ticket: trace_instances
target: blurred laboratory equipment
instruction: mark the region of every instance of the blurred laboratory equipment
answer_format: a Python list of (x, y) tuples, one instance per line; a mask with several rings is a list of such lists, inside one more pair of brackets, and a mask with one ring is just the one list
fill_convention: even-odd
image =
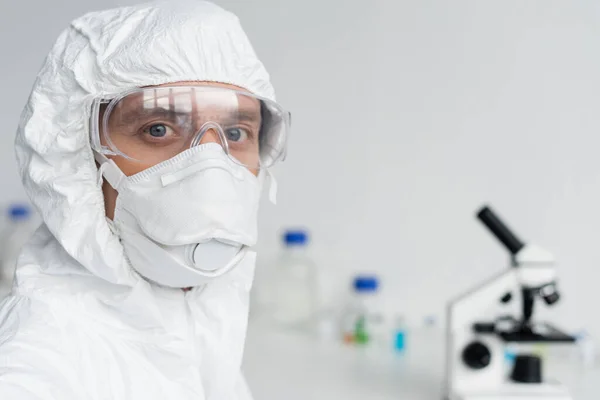
[(273, 295), (273, 299), (267, 310), (276, 324), (285, 328), (290, 328), (313, 333), (315, 332), (315, 318), (318, 305), (317, 280), (317, 271), (315, 263), (308, 254), (308, 244), (309, 240), (308, 233), (304, 230), (289, 230), (284, 233), (283, 237), (284, 247), (280, 256), (271, 271), (272, 275), (270, 282)]
[(16, 262), (22, 247), (29, 239), (39, 224), (35, 217), (29, 205), (17, 203), (8, 207), (0, 233), (0, 299), (5, 297), (11, 291)]
[(433, 315), (427, 315), (424, 319), (424, 326), (427, 328), (431, 329), (435, 329), (437, 326), (437, 318)]
[[(549, 344), (574, 342), (575, 338), (562, 332), (548, 324), (539, 324), (532, 320), (534, 305), (539, 296), (549, 307), (559, 300), (554, 268), (555, 260), (549, 252), (534, 245), (522, 243), (488, 207), (483, 207), (477, 215), (480, 220), (510, 252), (512, 260), (511, 266), (499, 275), (477, 286), (449, 303), (446, 338), (446, 378), (443, 398), (451, 400), (496, 399), (520, 399), (539, 398), (559, 400), (570, 400), (571, 396), (565, 385), (542, 376), (542, 357), (532, 352), (505, 353), (505, 343)], [(481, 320), (489, 316), (487, 308), (491, 304), (510, 302), (515, 296), (520, 296), (522, 314), (520, 318), (497, 320)], [(511, 359), (513, 366), (508, 378), (505, 372), (507, 354)]]
[(395, 318), (395, 322), (393, 335), (394, 341), (394, 349), (399, 352), (403, 352), (406, 347), (407, 329), (407, 325), (405, 317), (400, 315)]
[(592, 336), (586, 331), (583, 331), (575, 335), (579, 354), (579, 358), (584, 369), (589, 369), (594, 368), (596, 364), (596, 347)]
[(396, 324), (396, 332), (394, 345), (396, 352), (401, 354), (407, 350), (410, 346), (412, 352), (414, 349), (413, 342), (418, 336), (420, 343), (428, 343), (429, 346), (433, 346), (440, 342), (443, 343), (445, 333), (443, 328), (438, 323), (438, 318), (434, 314), (429, 314), (422, 318), (420, 326), (412, 326), (405, 318), (401, 318)]
[(347, 303), (343, 308), (341, 319), (341, 330), (342, 338), (345, 343), (350, 343), (359, 345), (384, 346), (391, 345), (390, 339), (391, 335), (385, 314), (383, 310), (380, 292), (380, 285), (379, 280), (376, 276), (370, 275), (359, 275), (354, 278), (352, 284), (352, 292)]
[[(326, 305), (319, 301), (316, 305), (316, 311), (314, 319), (314, 326), (313, 333), (320, 339), (325, 342), (334, 342), (338, 340), (339, 324), (339, 310), (331, 306)], [(317, 296), (317, 300), (319, 300), (321, 296)]]

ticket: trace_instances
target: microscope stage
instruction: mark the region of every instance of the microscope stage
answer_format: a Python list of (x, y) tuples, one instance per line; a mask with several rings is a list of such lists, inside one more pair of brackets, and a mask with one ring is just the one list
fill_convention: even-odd
[(478, 334), (486, 335), (489, 334), (496, 335), (506, 342), (535, 343), (572, 343), (576, 341), (575, 337), (567, 334), (547, 323), (543, 322), (533, 323), (528, 326), (523, 326), (517, 321), (513, 319), (509, 321), (504, 320), (502, 324), (497, 322), (477, 322), (473, 324), (473, 331)]
[(504, 342), (537, 343), (573, 343), (576, 339), (572, 336), (569, 335), (546, 323), (539, 323), (534, 325), (533, 324), (533, 329), (516, 329), (496, 332)]

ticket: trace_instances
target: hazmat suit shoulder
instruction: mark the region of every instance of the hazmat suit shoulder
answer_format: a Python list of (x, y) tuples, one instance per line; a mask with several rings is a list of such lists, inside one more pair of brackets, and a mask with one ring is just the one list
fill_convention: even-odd
[(16, 156), (25, 189), (44, 222), (19, 255), (13, 293), (0, 303), (0, 399), (112, 399), (116, 400), (193, 399), (245, 400), (251, 397), (240, 370), (247, 325), (248, 301), (254, 265), (252, 256), (222, 279), (187, 292), (149, 283), (132, 269), (124, 254), (123, 247), (106, 220), (98, 171), (90, 145), (89, 123), (92, 100), (99, 97), (109, 98), (132, 88), (182, 81), (208, 81), (234, 84), (267, 99), (275, 99), (267, 71), (257, 57), (236, 16), (211, 3), (194, 0), (159, 2), (90, 13), (73, 21), (59, 37), (43, 64), (21, 117), (16, 139)]

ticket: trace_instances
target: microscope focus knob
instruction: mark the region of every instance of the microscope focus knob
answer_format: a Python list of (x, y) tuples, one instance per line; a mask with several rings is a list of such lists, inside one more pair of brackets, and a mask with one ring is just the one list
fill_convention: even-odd
[(464, 363), (468, 366), (473, 369), (482, 369), (486, 367), (490, 364), (492, 355), (488, 347), (481, 342), (477, 341), (471, 343), (465, 347), (462, 353), (462, 358)]

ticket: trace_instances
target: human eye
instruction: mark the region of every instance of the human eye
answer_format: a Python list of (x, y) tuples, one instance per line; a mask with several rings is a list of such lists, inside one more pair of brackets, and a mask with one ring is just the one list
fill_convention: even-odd
[(232, 142), (239, 143), (246, 141), (250, 136), (250, 134), (247, 129), (246, 129), (239, 127), (232, 127), (225, 130), (224, 131), (225, 135), (228, 142)]
[(173, 139), (177, 136), (177, 132), (170, 126), (165, 123), (157, 122), (148, 124), (142, 128), (141, 133), (142, 138), (145, 140), (158, 143), (166, 141)]
[(170, 128), (163, 124), (153, 124), (146, 129), (146, 132), (151, 136), (157, 138), (161, 138), (166, 136), (169, 132)]

